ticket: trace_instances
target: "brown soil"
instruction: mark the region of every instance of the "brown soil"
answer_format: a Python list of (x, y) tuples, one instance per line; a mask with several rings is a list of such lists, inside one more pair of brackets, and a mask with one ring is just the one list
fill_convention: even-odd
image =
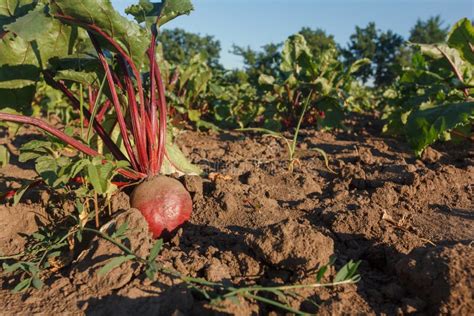
[[(303, 311), (325, 315), (344, 314), (440, 314), (469, 315), (474, 313), (474, 200), (474, 149), (472, 145), (438, 145), (428, 150), (418, 161), (402, 141), (380, 137), (380, 123), (372, 117), (360, 117), (349, 123), (350, 131), (326, 132), (302, 131), (299, 146), (299, 161), (292, 172), (288, 171), (286, 145), (280, 140), (270, 137), (232, 133), (215, 134), (186, 131), (179, 136), (178, 142), (190, 159), (212, 175), (211, 179), (188, 176), (181, 179), (193, 196), (194, 210), (191, 221), (183, 226), (166, 244), (158, 259), (165, 265), (187, 275), (237, 284), (258, 284), (267, 285), (314, 282), (314, 272), (334, 254), (337, 269), (350, 260), (361, 260), (359, 283), (342, 287), (299, 291), (300, 298), (288, 296), (288, 304)], [(156, 282), (148, 281), (138, 264), (126, 263), (100, 278), (96, 271), (120, 251), (102, 239), (93, 238), (83, 252), (75, 255), (60, 272), (45, 278), (46, 287), (40, 291), (30, 290), (22, 294), (10, 293), (14, 281), (4, 275), (0, 280), (0, 315), (55, 314), (63, 313), (101, 315), (202, 315), (211, 314), (261, 315), (282, 313), (266, 305), (242, 299), (238, 305), (226, 301), (213, 306), (177, 280), (161, 274)], [(39, 190), (17, 207), (0, 205), (0, 253), (9, 254), (21, 251), (25, 244), (22, 234), (32, 233), (52, 216), (45, 211), (45, 200)], [(144, 256), (151, 245), (145, 222), (137, 210), (129, 209), (127, 196), (123, 192), (114, 201), (115, 209), (121, 209), (106, 230), (127, 220), (134, 229), (127, 233), (133, 249)], [(0, 170), (0, 192), (19, 185), (17, 178), (31, 178), (35, 173), (12, 165)], [(329, 172), (317, 152), (311, 148), (325, 149), (335, 173)]]

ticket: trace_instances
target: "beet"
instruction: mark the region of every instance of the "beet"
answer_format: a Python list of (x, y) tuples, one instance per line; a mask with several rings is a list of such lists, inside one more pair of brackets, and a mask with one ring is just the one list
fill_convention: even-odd
[(138, 209), (145, 218), (148, 223), (150, 232), (152, 232), (154, 238), (160, 237), (164, 231), (171, 232), (189, 219), (192, 211), (192, 200), (189, 193), (180, 182), (172, 178), (160, 175), (153, 177), (138, 185), (131, 194), (130, 203), (132, 207)]

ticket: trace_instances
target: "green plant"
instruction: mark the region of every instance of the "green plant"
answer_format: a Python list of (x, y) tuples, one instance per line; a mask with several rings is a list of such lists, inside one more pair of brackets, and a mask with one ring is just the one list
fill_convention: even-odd
[(188, 64), (177, 65), (173, 66), (165, 60), (162, 61), (163, 69), (163, 78), (169, 103), (173, 105), (170, 111), (170, 115), (177, 123), (191, 121), (195, 123), (199, 127), (207, 124), (201, 119), (209, 109), (209, 104), (207, 95), (209, 90), (209, 83), (213, 76), (213, 71), (207, 64), (207, 58), (205, 54), (199, 53), (192, 57)]
[[(20, 1), (16, 3), (18, 10), (5, 12), (8, 19), (2, 19), (2, 28), (6, 31), (1, 35), (0, 48), (0, 74), (2, 86), (26, 96), (25, 87), (35, 92), (41, 80), (63, 93), (75, 110), (80, 112), (81, 126), (90, 124), (100, 140), (94, 145), (87, 134), (83, 142), (38, 118), (0, 112), (0, 120), (18, 123), (26, 123), (40, 128), (83, 154), (94, 158), (87, 168), (89, 173), (96, 169), (96, 176), (90, 179), (98, 194), (108, 194), (102, 182), (100, 171), (108, 172), (113, 169), (108, 163), (107, 153), (114, 157), (117, 173), (133, 181), (143, 180), (159, 175), (165, 165), (167, 170), (182, 164), (179, 160), (185, 158), (176, 148), (169, 150), (167, 131), (167, 105), (164, 86), (158, 65), (156, 47), (158, 30), (160, 26), (180, 15), (189, 13), (193, 8), (190, 0), (164, 1), (155, 4), (145, 0), (127, 9), (127, 13), (135, 17), (136, 22), (130, 21), (115, 11), (108, 0), (88, 0), (81, 3), (71, 0)], [(36, 167), (50, 185), (57, 185), (56, 181), (63, 181), (71, 162), (65, 158), (38, 157)], [(83, 89), (87, 91), (87, 102), (83, 102)], [(145, 180), (140, 185), (147, 185)]]
[(339, 127), (344, 116), (345, 107), (344, 103), (347, 96), (344, 91), (349, 87), (352, 81), (352, 74), (370, 61), (366, 59), (358, 60), (348, 68), (344, 68), (343, 64), (337, 60), (337, 52), (334, 48), (326, 50), (318, 56), (313, 56), (303, 36), (298, 34), (292, 36), (285, 42), (282, 54), (282, 61), (280, 65), (282, 76), (277, 78), (264, 74), (260, 75), (259, 82), (260, 86), (267, 91), (263, 96), (262, 100), (266, 103), (265, 110), (263, 114), (265, 127), (274, 130), (280, 129), (282, 125), (286, 127), (295, 126), (298, 122), (302, 106), (302, 95), (308, 95), (312, 90), (311, 104), (303, 125), (312, 125), (316, 124), (323, 128)]
[(446, 44), (414, 44), (420, 49), (413, 57), (411, 66), (405, 70), (393, 89), (386, 90), (384, 95), (387, 101), (384, 116), (387, 122), (384, 128), (385, 132), (397, 135), (404, 135), (418, 157), (427, 146), (439, 139), (449, 140), (456, 138), (472, 139), (471, 127), (474, 119), (474, 54), (472, 48), (474, 44), (474, 29), (469, 19), (462, 19), (454, 25), (451, 30)]
[[(302, 284), (271, 286), (243, 286), (239, 287), (225, 283), (211, 282), (201, 278), (196, 278), (190, 277), (171, 269), (165, 267), (156, 261), (164, 243), (161, 239), (156, 242), (150, 250), (149, 255), (145, 258), (139, 256), (121, 242), (123, 238), (123, 233), (126, 229), (126, 223), (116, 230), (121, 233), (118, 237), (115, 232), (111, 237), (103, 232), (88, 228), (84, 228), (84, 231), (91, 232), (103, 238), (123, 251), (123, 255), (115, 257), (108, 262), (98, 273), (103, 275), (127, 261), (136, 261), (142, 264), (145, 274), (150, 280), (154, 281), (157, 273), (163, 273), (178, 279), (182, 282), (186, 283), (188, 287), (200, 293), (202, 297), (217, 305), (224, 300), (229, 300), (238, 302), (237, 298), (240, 297), (253, 300), (276, 307), (282, 310), (300, 315), (306, 315), (308, 314), (293, 308), (286, 303), (286, 296), (289, 295), (298, 297), (297, 291), (303, 289), (315, 289), (325, 287), (335, 287), (349, 284), (356, 283), (360, 280), (360, 276), (357, 271), (361, 261), (355, 262), (351, 260), (340, 269), (336, 274), (332, 282), (324, 283), (322, 281), (331, 266), (334, 264), (335, 258), (332, 259), (330, 263), (319, 268), (315, 275), (315, 282), (310, 284)], [(268, 295), (272, 295), (277, 298), (269, 298)]]
[[(297, 124), (294, 133), (292, 140), (290, 140), (282, 135), (283, 134), (268, 129), (262, 128), (241, 128), (236, 130), (243, 131), (251, 131), (262, 132), (270, 136), (278, 138), (284, 140), (287, 146), (288, 152), (288, 169), (292, 172), (294, 168), (295, 163), (301, 163), (297, 157), (297, 153), (296, 148), (298, 142), (298, 138), (301, 127), (303, 121), (310, 102), (312, 96), (312, 92), (310, 92), (305, 101)], [(334, 172), (329, 166), (329, 160), (326, 153), (322, 149), (318, 148), (312, 148), (311, 150), (315, 151), (322, 155), (324, 159), (326, 168), (330, 171), (334, 173)]]
[(62, 230), (43, 228), (29, 237), (29, 245), (23, 253), (6, 256), (0, 256), (0, 261), (3, 261), (2, 268), (4, 273), (21, 277), (12, 292), (22, 292), (32, 287), (40, 290), (44, 284), (43, 280), (49, 272), (55, 272), (70, 263), (72, 259), (71, 255), (77, 241), (81, 242), (85, 233), (102, 238), (120, 249), (124, 253), (110, 259), (97, 273), (101, 275), (105, 275), (125, 262), (134, 261), (141, 264), (141, 269), (149, 280), (154, 281), (158, 273), (162, 273), (181, 281), (191, 289), (200, 293), (202, 297), (213, 304), (218, 305), (224, 300), (238, 301), (238, 297), (254, 300), (299, 315), (306, 315), (306, 313), (293, 308), (286, 303), (286, 296), (298, 297), (298, 290), (305, 289), (315, 289), (325, 287), (335, 287), (355, 283), (360, 280), (360, 276), (357, 272), (360, 262), (355, 262), (351, 260), (339, 269), (331, 282), (322, 282), (327, 273), (334, 264), (334, 256), (327, 265), (321, 266), (315, 274), (314, 283), (304, 284), (265, 286), (254, 285), (250, 286), (236, 286), (227, 283), (211, 282), (201, 278), (190, 277), (162, 265), (157, 259), (163, 247), (163, 239), (157, 239), (146, 257), (141, 257), (128, 247), (126, 233), (130, 227), (126, 221), (114, 230), (110, 235), (103, 231), (91, 228), (87, 224), (91, 218), (81, 216), (82, 212), (78, 207), (78, 213), (68, 216), (71, 220), (67, 228)]

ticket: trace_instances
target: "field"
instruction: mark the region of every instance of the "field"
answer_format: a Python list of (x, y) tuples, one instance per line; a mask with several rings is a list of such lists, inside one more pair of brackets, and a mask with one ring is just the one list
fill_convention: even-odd
[(60, 314), (97, 315), (239, 315), (440, 314), (469, 315), (474, 313), (474, 25), (467, 17), (444, 29), (439, 16), (416, 23), (407, 42), (395, 32), (376, 29), (374, 22), (356, 30), (345, 49), (321, 29), (304, 28), (281, 43), (265, 45), (261, 51), (235, 46), (234, 53), (245, 60), (243, 69), (225, 69), (219, 62), (220, 43), (212, 37), (161, 28), (166, 22), (193, 11), (191, 0), (142, 1), (126, 9), (127, 17), (117, 12), (108, 0), (86, 0), (79, 6), (75, 0), (0, 0), (0, 315)]
[[(186, 131), (177, 139), (186, 154), (206, 171), (218, 173), (212, 180), (187, 175), (183, 180), (192, 194), (195, 208), (190, 222), (182, 227), (164, 247), (159, 259), (164, 265), (190, 276), (245, 285), (258, 284), (265, 285), (312, 282), (315, 267), (327, 263), (332, 255), (337, 256), (336, 267), (349, 259), (362, 260), (359, 272), (363, 279), (356, 284), (338, 288), (304, 289), (297, 298), (287, 297), (292, 307), (323, 314), (335, 314), (359, 312), (372, 314), (425, 312), (431, 314), (449, 312), (465, 315), (472, 311), (473, 265), (472, 241), (474, 232), (473, 214), (474, 148), (442, 146), (431, 149), (424, 159), (415, 159), (407, 147), (396, 140), (379, 136), (380, 121), (370, 116), (361, 116), (350, 122), (352, 132), (326, 132), (302, 131), (300, 162), (293, 172), (287, 171), (285, 143), (274, 138), (244, 135), (240, 133), (203, 133)], [(2, 280), (1, 309), (6, 314), (59, 313), (123, 314), (136, 313), (169, 315), (176, 311), (186, 314), (204, 314), (218, 312), (245, 315), (256, 313), (267, 314), (271, 309), (255, 302), (241, 302), (239, 306), (227, 301), (214, 307), (172, 277), (160, 276), (156, 282), (147, 281), (139, 267), (133, 264), (122, 265), (101, 279), (96, 273), (106, 260), (119, 253), (117, 247), (95, 237), (90, 243), (74, 250), (73, 261), (46, 281), (47, 289), (11, 295), (8, 278)], [(15, 207), (1, 206), (1, 223), (0, 248), (3, 253), (16, 253), (22, 250), (25, 242), (22, 234), (34, 233), (40, 225), (47, 225), (45, 207), (48, 198), (32, 191), (26, 202)], [(127, 218), (135, 227), (129, 236), (131, 244), (140, 252), (146, 252), (150, 243), (145, 222), (136, 211), (129, 208), (127, 196), (121, 192), (114, 200), (114, 212), (121, 214), (116, 220)], [(16, 178), (31, 178), (35, 174), (24, 165), (16, 164), (0, 170), (2, 187), (15, 184)], [(308, 149), (318, 146), (328, 153), (334, 174), (328, 171), (318, 155)], [(36, 136), (27, 133), (24, 138)], [(318, 310), (310, 301), (319, 305)]]

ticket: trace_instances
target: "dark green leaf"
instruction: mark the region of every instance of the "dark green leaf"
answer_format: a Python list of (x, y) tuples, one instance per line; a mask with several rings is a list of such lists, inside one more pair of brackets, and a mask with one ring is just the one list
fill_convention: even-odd
[(30, 187), (30, 186), (33, 182), (27, 184), (22, 186), (20, 189), (16, 190), (15, 194), (13, 198), (13, 206), (19, 205), (18, 204), (25, 193)]
[[(150, 44), (146, 31), (137, 24), (120, 15), (113, 7), (110, 0), (83, 0), (79, 3), (75, 0), (51, 0), (51, 13), (53, 16), (58, 14), (69, 16), (77, 20), (78, 22), (97, 26), (115, 40), (127, 53), (136, 64), (137, 68), (140, 68), (144, 59), (146, 50)], [(117, 51), (103, 38), (98, 34), (102, 46), (112, 51)]]
[(408, 118), (406, 130), (407, 139), (417, 155), (419, 156), (427, 146), (435, 142), (445, 132), (453, 129), (474, 119), (474, 102), (464, 102), (460, 103), (445, 104), (423, 108), (413, 111)]
[(318, 117), (318, 125), (324, 129), (337, 128), (343, 127), (342, 122), (344, 118), (344, 111), (341, 105), (339, 100), (331, 97), (323, 98), (315, 104), (316, 109), (323, 112), (324, 117)]

